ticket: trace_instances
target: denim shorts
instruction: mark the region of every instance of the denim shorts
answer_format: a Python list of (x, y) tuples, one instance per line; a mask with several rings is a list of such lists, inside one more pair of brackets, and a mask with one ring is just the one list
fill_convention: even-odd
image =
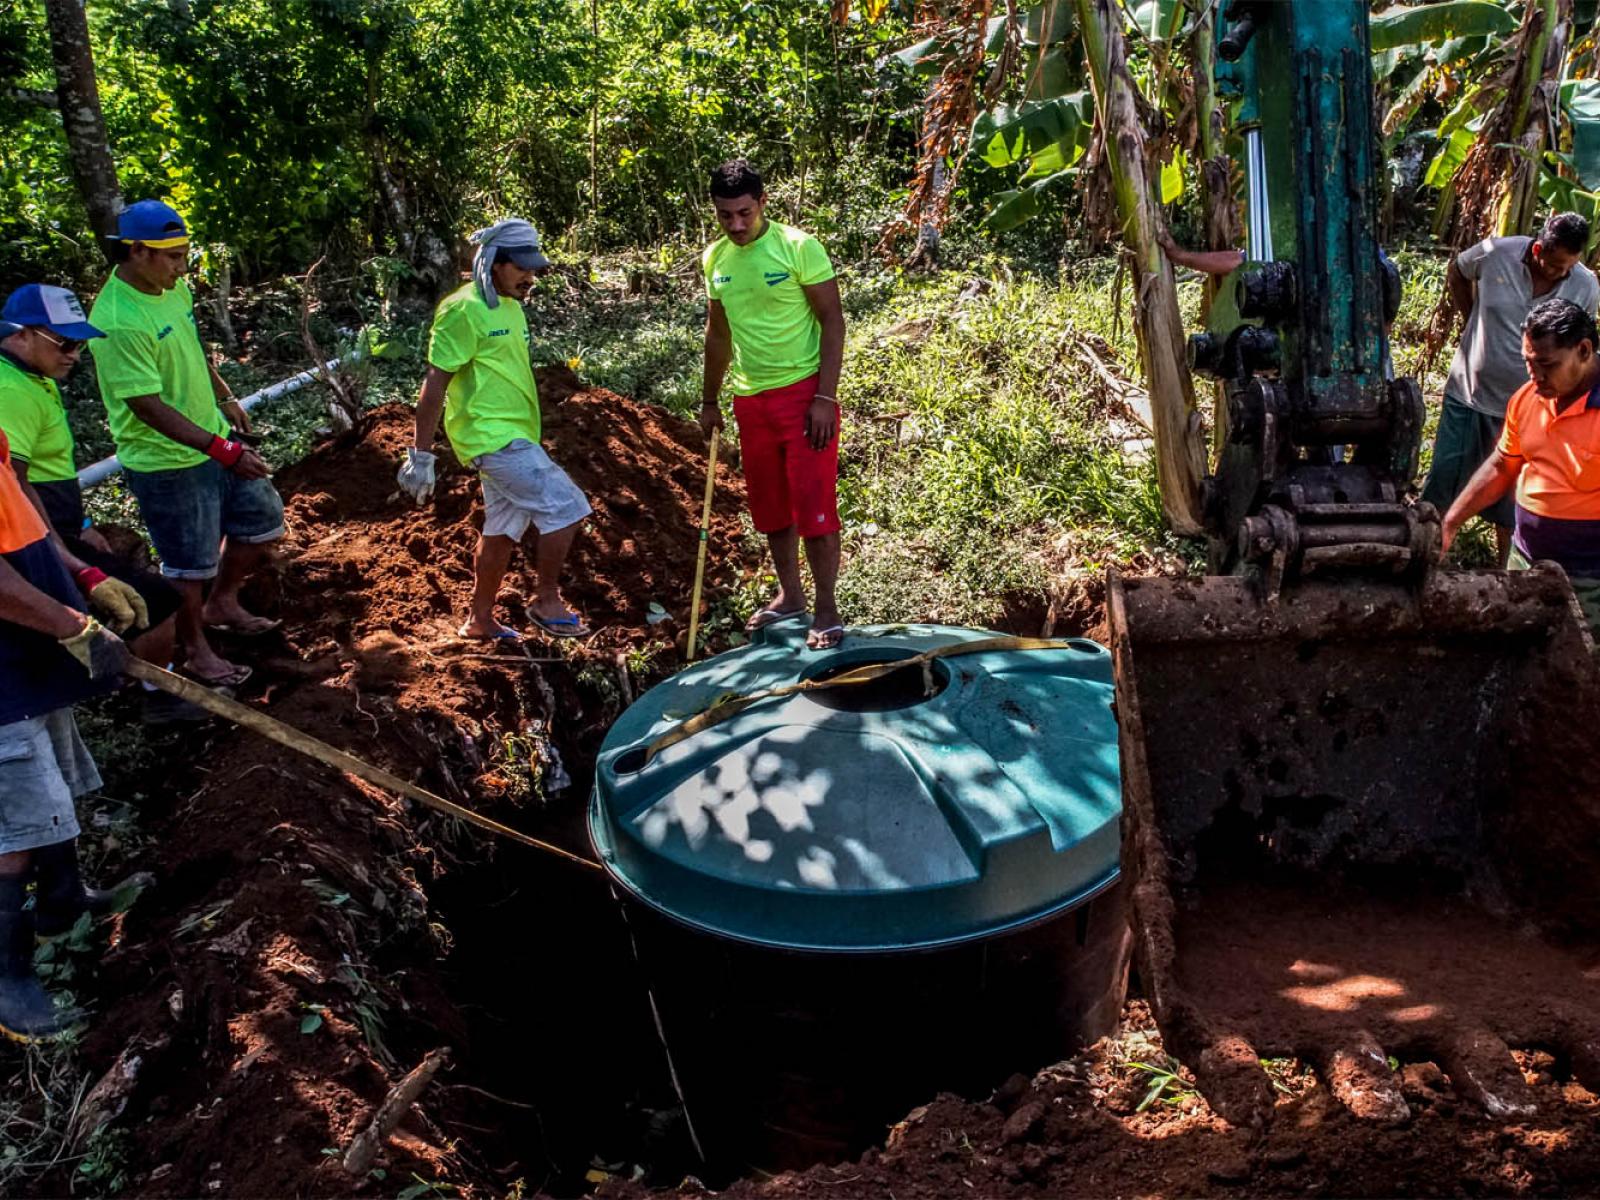
[(191, 467), (155, 472), (123, 471), (158, 555), (164, 577), (204, 581), (217, 575), (223, 538), (245, 544), (267, 543), (284, 536), (283, 503), (269, 479), (244, 479), (212, 460)]
[(485, 503), (484, 535), (521, 539), (531, 523), (540, 533), (552, 533), (581, 521), (592, 512), (585, 495), (541, 447), (525, 439), (515, 439), (502, 449), (477, 457), (473, 464), (480, 473)]
[(94, 763), (79, 734), (70, 706), (36, 717), (0, 726), (0, 854), (37, 849), (77, 837), (80, 831), (73, 802), (76, 797), (99, 787), (102, 782)]

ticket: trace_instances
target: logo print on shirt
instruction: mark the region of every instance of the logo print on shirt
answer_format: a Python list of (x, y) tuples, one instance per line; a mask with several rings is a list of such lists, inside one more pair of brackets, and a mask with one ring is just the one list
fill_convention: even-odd
[(732, 282), (732, 277), (728, 275), (713, 275), (713, 284), (724, 284)]
[(790, 272), (782, 271), (784, 272), (765, 272), (763, 277), (768, 287), (772, 287), (790, 278)]
[(508, 335), (510, 331), (508, 327), (502, 329), (488, 331), (488, 337), (499, 337)]
[(164, 340), (167, 336), (173, 332), (173, 326), (169, 324), (160, 330), (157, 335), (157, 340)]

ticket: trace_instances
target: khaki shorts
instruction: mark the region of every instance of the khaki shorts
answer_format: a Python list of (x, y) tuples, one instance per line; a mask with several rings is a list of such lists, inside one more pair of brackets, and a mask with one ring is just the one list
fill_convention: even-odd
[(521, 539), (531, 523), (540, 533), (553, 533), (589, 517), (591, 509), (584, 494), (538, 444), (517, 438), (502, 449), (476, 458), (473, 464), (479, 472), (485, 500), (484, 535)]
[(69, 707), (0, 727), (0, 854), (37, 849), (75, 838), (80, 831), (73, 802), (76, 797), (101, 786), (101, 777), (81, 737)]

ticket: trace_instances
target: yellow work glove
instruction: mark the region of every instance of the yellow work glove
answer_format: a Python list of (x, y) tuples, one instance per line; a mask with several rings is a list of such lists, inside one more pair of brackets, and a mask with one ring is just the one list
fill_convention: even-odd
[(91, 616), (86, 618), (84, 627), (76, 634), (59, 640), (59, 644), (81, 664), (92, 679), (97, 680), (120, 674), (129, 656), (126, 644)]
[(90, 604), (112, 629), (120, 633), (132, 627), (147, 628), (149, 624), (148, 609), (142, 596), (130, 585), (93, 567), (78, 572), (77, 583), (84, 592)]

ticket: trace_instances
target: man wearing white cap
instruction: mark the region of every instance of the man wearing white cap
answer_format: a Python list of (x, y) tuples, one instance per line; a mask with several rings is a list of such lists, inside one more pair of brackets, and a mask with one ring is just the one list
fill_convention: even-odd
[(268, 633), (281, 623), (247, 612), (238, 596), (245, 581), (264, 562), (269, 544), (283, 536), (283, 503), (268, 478), (268, 465), (247, 445), (250, 421), (210, 362), (195, 323), (193, 297), (182, 275), (187, 268), (188, 232), (180, 215), (161, 201), (144, 200), (123, 209), (112, 249), (117, 265), (91, 308), (91, 321), (106, 334), (92, 345), (101, 395), (124, 472), (161, 563), (161, 571), (183, 596), (176, 625), (186, 673), (211, 686), (236, 687), (250, 676), (250, 668), (223, 659), (209, 644), (206, 629), (247, 637)]
[(536, 274), (551, 266), (541, 251), (538, 234), (528, 222), (510, 218), (470, 236), (477, 247), (471, 280), (439, 302), (431, 329), (427, 372), (417, 401), (414, 442), (396, 478), (400, 486), (416, 503), (426, 503), (435, 487), (436, 457), (431, 451), (442, 411), (446, 433), (458, 460), (478, 470), (484, 493), (485, 519), (475, 556), (475, 584), (469, 620), (458, 630), (463, 637), (489, 640), (516, 639), (519, 635), (495, 618), (495, 602), (515, 544), (532, 528), (537, 535), (535, 558), (536, 592), (527, 605), (527, 618), (547, 635), (566, 638), (585, 637), (591, 632), (580, 616), (568, 608), (558, 590), (562, 569), (579, 525), (592, 511), (582, 492), (540, 446), (541, 412), (529, 357), (529, 331), (522, 306)]

